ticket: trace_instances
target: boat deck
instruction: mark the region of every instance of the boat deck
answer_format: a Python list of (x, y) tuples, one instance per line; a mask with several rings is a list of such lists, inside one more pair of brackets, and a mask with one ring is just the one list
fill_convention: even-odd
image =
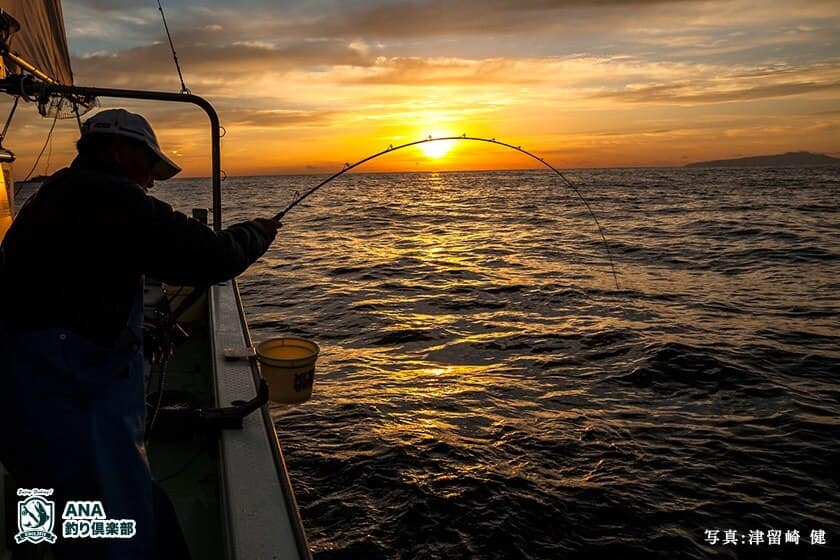
[[(153, 477), (160, 483), (172, 501), (193, 557), (211, 560), (225, 558), (221, 479), (217, 436), (213, 434), (156, 430), (149, 439), (146, 446)], [(215, 389), (212, 377), (206, 374), (212, 369), (208, 320), (206, 316), (202, 319), (185, 325), (190, 337), (181, 343), (166, 368), (164, 391), (184, 391), (194, 396), (199, 407), (215, 407)], [(145, 302), (148, 310), (162, 295), (159, 283), (147, 280)], [(156, 391), (159, 372), (155, 372), (150, 381)]]
[[(287, 470), (266, 405), (244, 418), (241, 429), (211, 430), (179, 429), (177, 425), (156, 424), (147, 443), (147, 452), (153, 476), (161, 484), (173, 503), (193, 558), (205, 560), (222, 559), (311, 559)], [(239, 401), (248, 401), (256, 396), (259, 376), (256, 364), (251, 359), (229, 360), (225, 358), (225, 349), (246, 350), (251, 344), (235, 280), (211, 286), (196, 319), (184, 325), (190, 337), (178, 345), (167, 367), (164, 394), (179, 391), (189, 395), (195, 405), (202, 408), (225, 407)], [(46, 544), (14, 546), (16, 499), (14, 481), (0, 466), (0, 534), (0, 560), (29, 559), (49, 560), (53, 555)], [(163, 294), (159, 283), (148, 280), (144, 299), (148, 311)], [(158, 375), (152, 372), (149, 393), (158, 391)]]

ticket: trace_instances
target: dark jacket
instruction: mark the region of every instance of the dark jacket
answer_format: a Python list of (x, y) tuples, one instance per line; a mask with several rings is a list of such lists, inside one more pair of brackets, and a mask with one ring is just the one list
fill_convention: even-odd
[(254, 222), (236, 224), (218, 233), (146, 193), (133, 181), (111, 173), (99, 162), (89, 162), (79, 157), (68, 167), (51, 176), (21, 209), (0, 246), (0, 322), (12, 329), (34, 330), (49, 327), (63, 327), (76, 332), (101, 345), (112, 346), (125, 325), (144, 273), (170, 284), (194, 286), (228, 280), (240, 274), (267, 250), (274, 237)]

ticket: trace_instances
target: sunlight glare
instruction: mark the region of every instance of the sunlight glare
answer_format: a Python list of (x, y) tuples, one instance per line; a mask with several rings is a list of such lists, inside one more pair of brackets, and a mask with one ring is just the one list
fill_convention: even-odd
[[(423, 152), (428, 158), (437, 159), (444, 157), (451, 149), (456, 141), (452, 140), (442, 140), (440, 141), (431, 141), (420, 144), (419, 146)], [(437, 138), (451, 136), (451, 134), (445, 133), (431, 132), (425, 135), (426, 137)]]

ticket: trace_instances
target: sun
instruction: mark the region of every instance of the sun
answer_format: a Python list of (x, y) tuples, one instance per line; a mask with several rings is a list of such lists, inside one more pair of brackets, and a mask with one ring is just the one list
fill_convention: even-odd
[(422, 143), (419, 146), (425, 155), (429, 158), (434, 159), (438, 159), (443, 157), (450, 151), (454, 144), (454, 140), (434, 140), (436, 138), (446, 137), (452, 135), (445, 133), (436, 133), (432, 132), (426, 135), (427, 138), (432, 138), (433, 140)]

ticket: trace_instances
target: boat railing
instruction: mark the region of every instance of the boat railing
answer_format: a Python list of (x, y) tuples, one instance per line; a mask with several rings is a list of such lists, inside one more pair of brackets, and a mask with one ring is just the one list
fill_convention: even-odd
[(72, 86), (44, 82), (29, 76), (14, 75), (0, 80), (0, 91), (13, 95), (19, 95), (26, 99), (40, 99), (55, 96), (79, 97), (83, 98), (96, 97), (106, 97), (127, 99), (148, 100), (193, 104), (204, 110), (210, 120), (211, 136), (211, 175), (213, 226), (214, 231), (222, 231), (221, 192), (221, 153), (220, 149), (221, 129), (219, 118), (215, 108), (205, 98), (189, 93), (179, 93), (126, 89)]

